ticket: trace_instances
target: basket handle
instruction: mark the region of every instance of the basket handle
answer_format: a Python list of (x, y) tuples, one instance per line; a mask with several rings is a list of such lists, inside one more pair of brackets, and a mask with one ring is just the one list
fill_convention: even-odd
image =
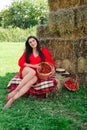
[(78, 80), (78, 75), (76, 74), (70, 74), (70, 76), (73, 80), (77, 82)]

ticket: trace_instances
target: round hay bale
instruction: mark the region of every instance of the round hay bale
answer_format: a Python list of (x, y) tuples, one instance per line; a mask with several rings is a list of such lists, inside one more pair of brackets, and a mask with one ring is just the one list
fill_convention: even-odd
[(60, 92), (61, 92), (64, 85), (64, 77), (56, 73), (55, 77), (58, 82), (58, 84), (53, 91), (49, 92), (47, 95), (47, 97), (53, 97), (54, 95), (59, 96)]

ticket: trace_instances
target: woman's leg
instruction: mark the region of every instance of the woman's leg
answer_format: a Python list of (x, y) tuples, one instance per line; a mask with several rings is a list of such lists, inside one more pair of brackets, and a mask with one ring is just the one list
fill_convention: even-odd
[(26, 93), (35, 82), (36, 84), (37, 78), (35, 75), (30, 81), (25, 84), (22, 88), (18, 90), (16, 94), (11, 98), (9, 100), (4, 107), (4, 109), (9, 108), (14, 101)]
[(36, 73), (34, 69), (27, 67), (26, 66), (23, 70), (22, 74), (23, 78), (22, 80), (15, 90), (14, 90), (6, 96), (7, 101), (8, 100), (15, 95), (18, 90), (25, 84), (28, 82), (29, 82), (29, 81)]

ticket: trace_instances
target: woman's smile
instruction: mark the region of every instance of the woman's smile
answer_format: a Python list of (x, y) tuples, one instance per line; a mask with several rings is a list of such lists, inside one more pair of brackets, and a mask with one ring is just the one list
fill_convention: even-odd
[(32, 39), (29, 39), (29, 43), (32, 48), (35, 48), (37, 45), (37, 43), (35, 39), (34, 38), (30, 38)]

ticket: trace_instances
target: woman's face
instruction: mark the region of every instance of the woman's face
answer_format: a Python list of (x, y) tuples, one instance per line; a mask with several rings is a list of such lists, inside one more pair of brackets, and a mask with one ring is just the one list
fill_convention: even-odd
[(37, 42), (34, 38), (30, 38), (28, 41), (29, 45), (33, 48), (36, 48), (37, 46)]

